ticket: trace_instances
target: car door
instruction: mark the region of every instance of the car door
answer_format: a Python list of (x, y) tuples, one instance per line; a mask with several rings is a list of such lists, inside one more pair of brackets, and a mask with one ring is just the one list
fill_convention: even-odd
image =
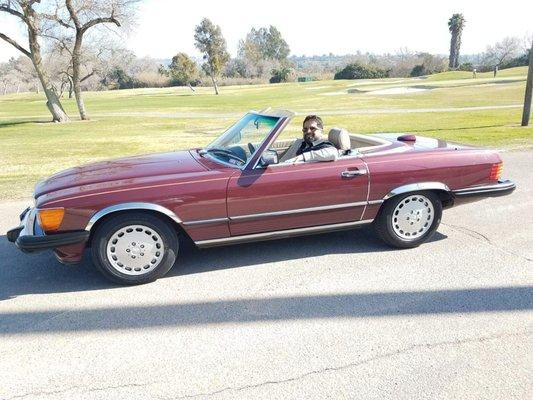
[(267, 167), (241, 171), (231, 177), (228, 183), (227, 203), (230, 231), (233, 236), (347, 222), (360, 220), (367, 201), (369, 179), (366, 164), (358, 157), (344, 157), (335, 161), (325, 162), (271, 165)]

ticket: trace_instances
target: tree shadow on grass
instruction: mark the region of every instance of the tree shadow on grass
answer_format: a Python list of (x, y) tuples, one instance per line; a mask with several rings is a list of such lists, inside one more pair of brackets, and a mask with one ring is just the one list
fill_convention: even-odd
[(0, 129), (2, 128), (6, 128), (15, 126), (28, 124), (33, 123), (52, 123), (52, 121), (50, 120), (43, 120), (45, 119), (35, 120), (32, 119), (30, 120), (10, 121), (12, 120), (4, 121), (0, 120)]
[(439, 128), (417, 129), (408, 129), (407, 132), (423, 132), (444, 131), (460, 131), (477, 129), (494, 128), (506, 127), (509, 124), (496, 124), (492, 125), (486, 125), (476, 126), (466, 127), (444, 128)]

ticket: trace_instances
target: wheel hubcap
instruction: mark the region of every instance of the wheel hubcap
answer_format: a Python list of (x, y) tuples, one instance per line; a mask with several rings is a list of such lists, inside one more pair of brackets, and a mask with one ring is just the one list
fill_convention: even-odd
[(107, 258), (111, 265), (118, 271), (127, 275), (140, 275), (148, 273), (157, 267), (162, 260), (164, 252), (164, 246), (161, 236), (151, 228), (141, 225), (131, 225), (119, 229), (112, 235), (107, 245)]
[(430, 228), (434, 219), (434, 210), (433, 205), (427, 197), (420, 195), (414, 195), (404, 198), (395, 208), (392, 217), (392, 227), (396, 235), (405, 240), (415, 240), (424, 235)]

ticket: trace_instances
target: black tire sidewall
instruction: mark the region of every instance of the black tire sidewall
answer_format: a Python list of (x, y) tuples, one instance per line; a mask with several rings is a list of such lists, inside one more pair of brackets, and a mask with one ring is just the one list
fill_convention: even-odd
[[(158, 217), (147, 213), (131, 212), (133, 213), (125, 213), (110, 217), (99, 226), (96, 231), (92, 243), (92, 253), (93, 261), (98, 270), (108, 279), (119, 284), (130, 285), (134, 285), (152, 282), (163, 276), (171, 269), (175, 262), (179, 247), (177, 234), (174, 228), (165, 221)], [(116, 231), (128, 225), (138, 225), (146, 226), (158, 233), (162, 240), (165, 251), (162, 259), (158, 266), (146, 274), (138, 275), (129, 275), (122, 273), (113, 267), (107, 258), (107, 243)]]
[[(384, 241), (390, 245), (400, 248), (411, 248), (416, 247), (425, 242), (433, 236), (441, 222), (442, 214), (442, 203), (439, 197), (434, 193), (430, 191), (420, 191), (418, 192), (412, 192), (396, 196), (388, 200), (378, 216), (378, 232)], [(418, 238), (414, 240), (406, 240), (400, 237), (395, 233), (392, 225), (393, 223), (393, 212), (397, 205), (404, 199), (414, 195), (420, 195), (426, 197), (431, 201), (434, 211), (434, 219), (428, 231)]]

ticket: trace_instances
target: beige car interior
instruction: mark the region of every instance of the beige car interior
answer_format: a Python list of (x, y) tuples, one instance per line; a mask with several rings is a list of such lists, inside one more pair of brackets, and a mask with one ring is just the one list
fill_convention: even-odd
[[(383, 139), (372, 137), (366, 135), (349, 133), (346, 129), (333, 127), (329, 132), (328, 139), (340, 152), (340, 156), (352, 156), (358, 153), (364, 153), (370, 150), (376, 150), (376, 148), (389, 146), (391, 143)], [(282, 159), (285, 153), (294, 142), (294, 140), (277, 140), (271, 147), (271, 149), (276, 151), (280, 159)]]

